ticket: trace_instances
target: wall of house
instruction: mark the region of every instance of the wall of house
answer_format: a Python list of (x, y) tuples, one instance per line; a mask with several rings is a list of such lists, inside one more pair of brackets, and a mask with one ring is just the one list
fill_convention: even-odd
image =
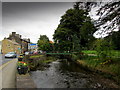
[(22, 53), (26, 52), (27, 50), (28, 52), (28, 42), (24, 40), (22, 40)]
[(5, 54), (9, 52), (17, 52), (15, 53), (20, 54), (21, 50), (20, 52), (21, 45), (18, 44), (14, 42), (7, 39), (3, 39), (5, 40), (2, 40), (2, 53)]
[(2, 41), (0, 41), (0, 55), (1, 53)]

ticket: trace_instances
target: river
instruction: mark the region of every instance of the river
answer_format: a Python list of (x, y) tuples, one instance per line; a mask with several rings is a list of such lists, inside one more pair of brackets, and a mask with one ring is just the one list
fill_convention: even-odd
[(43, 68), (41, 66), (41, 69), (36, 71), (31, 71), (30, 74), (35, 83), (38, 89), (39, 88), (108, 88), (108, 87), (110, 88), (116, 86), (112, 83), (109, 85), (107, 84), (111, 82), (112, 81), (107, 80), (100, 76), (94, 73), (86, 71), (81, 68), (76, 64), (72, 62), (68, 62), (67, 60), (58, 60), (56, 61), (55, 61), (51, 63), (49, 63), (49, 65), (47, 67)]

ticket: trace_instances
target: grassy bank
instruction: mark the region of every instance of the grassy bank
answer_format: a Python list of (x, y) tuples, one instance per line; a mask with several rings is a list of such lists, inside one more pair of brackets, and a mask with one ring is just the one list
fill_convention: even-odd
[(96, 54), (98, 53), (94, 50), (83, 50), (82, 52), (85, 54)]
[(56, 60), (54, 57), (48, 56), (48, 58), (47, 56), (45, 60), (42, 60), (39, 62), (45, 64), (50, 63)]
[(30, 58), (39, 58), (43, 56), (44, 55), (31, 55)]
[[(110, 51), (112, 56), (113, 57), (115, 58), (120, 57), (120, 51), (118, 50), (112, 50)], [(97, 51), (93, 50), (83, 50), (82, 52), (85, 54), (93, 54), (97, 55)]]
[(30, 55), (28, 58), (27, 63), (29, 66), (31, 71), (32, 69), (32, 71), (35, 70), (40, 69), (44, 67), (45, 66), (46, 67), (48, 63), (50, 63), (56, 60), (54, 57), (42, 55)]
[(95, 71), (99, 71), (105, 73), (105, 77), (112, 79), (116, 81), (117, 81), (118, 84), (120, 84), (120, 62), (119, 58), (112, 58), (112, 60), (109, 60), (105, 61), (99, 60), (97, 56), (87, 56), (85, 57), (81, 60), (77, 60), (77, 63), (81, 64), (82, 66), (87, 67), (87, 68), (92, 70)]

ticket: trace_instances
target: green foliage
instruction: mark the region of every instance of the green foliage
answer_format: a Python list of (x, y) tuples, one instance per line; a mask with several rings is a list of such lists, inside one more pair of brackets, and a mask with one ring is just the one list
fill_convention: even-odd
[(30, 58), (39, 58), (43, 56), (44, 55), (34, 55), (30, 56)]
[(112, 40), (116, 50), (120, 50), (120, 30), (116, 32), (112, 32), (111, 35), (110, 34), (107, 38), (111, 39)]
[(86, 54), (96, 54), (98, 53), (94, 50), (83, 50), (82, 52)]
[(111, 58), (112, 57), (112, 53), (111, 52), (113, 49), (112, 41), (108, 41), (105, 39), (97, 39), (95, 43), (95, 49), (97, 52), (97, 54), (99, 58), (100, 59), (104, 61)]
[(49, 42), (49, 38), (45, 35), (40, 35), (39, 41), (40, 40), (42, 40), (47, 42), (48, 40)]
[(116, 59), (113, 59), (112, 63), (102, 64), (101, 65), (102, 61), (102, 60), (97, 59), (97, 57), (91, 56), (87, 56), (89, 57), (81, 61), (84, 61), (87, 66), (101, 70), (105, 72), (108, 72), (112, 74), (116, 74), (119, 75), (120, 74), (119, 67), (120, 69), (119, 63), (120, 65), (120, 61), (115, 58)]
[(73, 6), (75, 7), (72, 9), (67, 10), (65, 14), (61, 17), (60, 23), (55, 31), (54, 36), (53, 34), (53, 38), (55, 42), (55, 50), (59, 51), (60, 52), (68, 51), (71, 52), (80, 52), (82, 48), (83, 47), (87, 47), (89, 42), (93, 41), (93, 33), (95, 32), (95, 28), (90, 19), (91, 18), (86, 15), (88, 14), (85, 10), (77, 8), (79, 7), (79, 3), (75, 3), (77, 4)]
[(72, 54), (72, 59), (75, 60), (73, 61), (78, 60), (78, 56), (74, 54)]
[(38, 49), (41, 50), (49, 52), (53, 50), (53, 44), (50, 43), (49, 38), (45, 35), (40, 35), (40, 37), (37, 43), (38, 45)]

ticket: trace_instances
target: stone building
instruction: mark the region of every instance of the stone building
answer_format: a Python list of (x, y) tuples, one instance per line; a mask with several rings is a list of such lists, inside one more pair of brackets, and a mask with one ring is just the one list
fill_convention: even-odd
[(2, 50), (1, 49), (2, 43), (2, 41), (0, 41), (0, 55)]
[[(20, 49), (18, 50), (22, 52), (20, 53), (23, 53), (27, 51), (28, 51), (28, 44), (30, 43), (30, 39), (22, 39), (21, 36), (22, 35), (16, 34), (16, 32), (12, 32), (12, 35), (11, 33), (7, 39), (8, 40), (12, 42), (18, 43), (16, 44), (18, 45), (19, 43), (20, 47), (17, 49)], [(6, 47), (7, 43), (10, 43), (8, 42), (6, 43), (1, 44), (4, 46), (5, 45)], [(4, 50), (4, 49), (7, 50), (4, 48), (2, 46), (2, 54)], [(5, 40), (6, 42), (6, 40), (5, 38), (2, 42)], [(12, 47), (11, 47), (12, 50), (14, 48)], [(9, 49), (10, 49), (10, 48), (6, 48)], [(8, 49), (7, 51), (9, 51)]]
[(15, 33), (17, 32), (12, 32), (12, 35), (11, 33), (7, 39), (14, 41), (20, 44), (22, 43), (21, 35), (17, 34)]
[(28, 52), (28, 45), (30, 42), (30, 40), (28, 39), (22, 39), (22, 53), (26, 52), (27, 50)]
[(21, 46), (19, 43), (13, 41), (6, 38), (3, 40), (2, 41), (2, 53), (5, 54), (9, 52), (17, 52), (15, 53), (20, 54), (21, 52), (21, 48), (20, 50)]

